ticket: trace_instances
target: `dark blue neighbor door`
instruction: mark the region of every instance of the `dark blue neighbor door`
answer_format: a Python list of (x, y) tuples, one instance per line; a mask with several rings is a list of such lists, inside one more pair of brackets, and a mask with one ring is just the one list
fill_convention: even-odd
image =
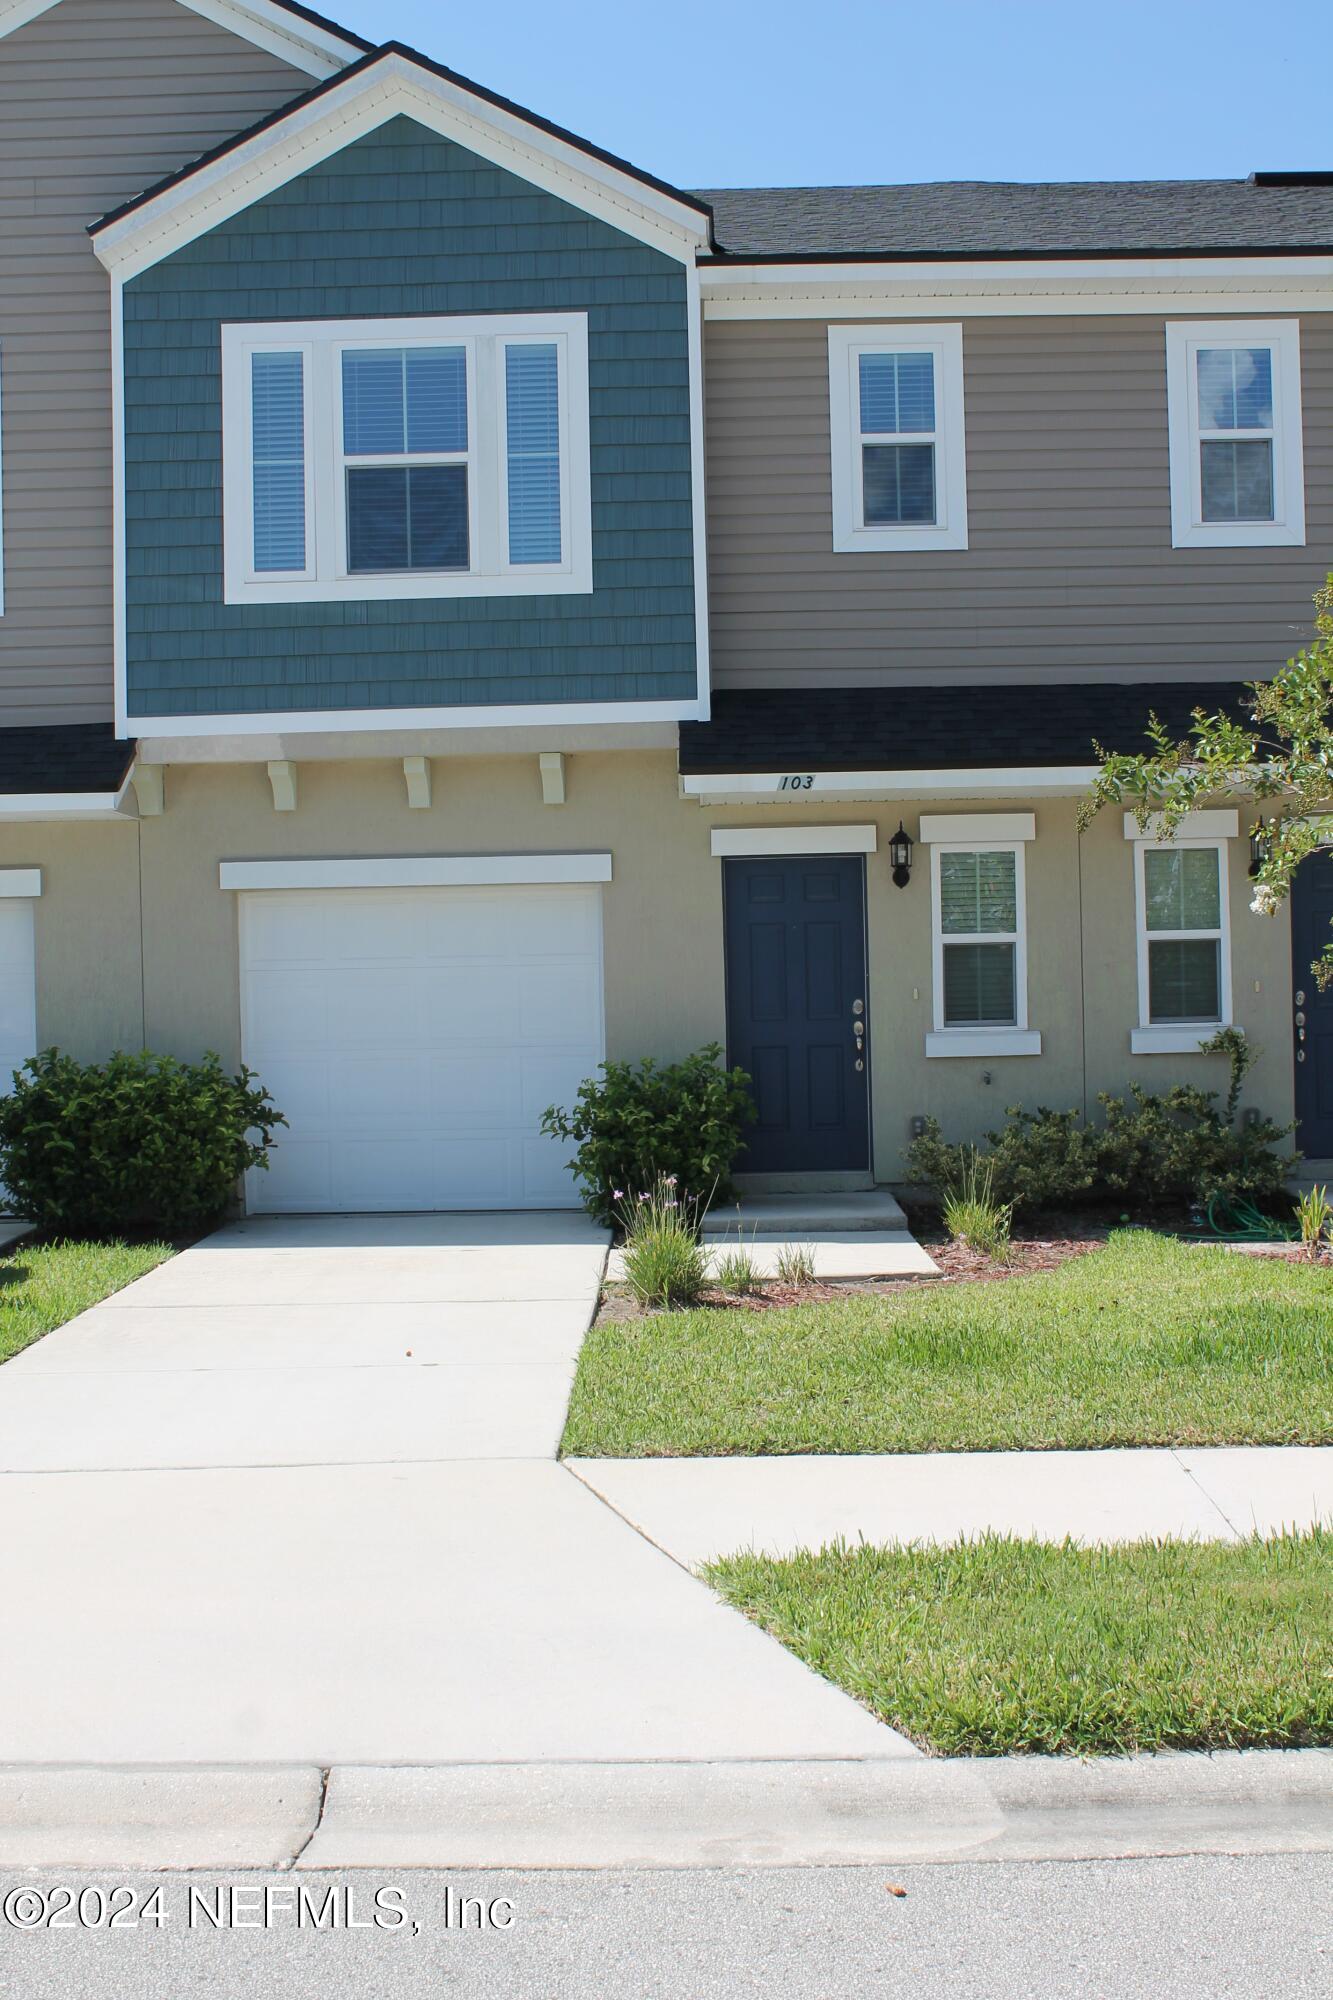
[(738, 1165), (744, 1173), (793, 1173), (866, 1170), (869, 1166), (868, 1063), (864, 866), (861, 857), (800, 857), (725, 860), (724, 883), (729, 1061), (750, 1072), (758, 1114)]
[(1301, 1153), (1312, 1159), (1333, 1159), (1333, 990), (1319, 990), (1310, 968), (1333, 938), (1333, 852), (1322, 850), (1305, 861), (1298, 872), (1291, 895), (1295, 1058), (1295, 1113), (1299, 1122), (1295, 1142)]

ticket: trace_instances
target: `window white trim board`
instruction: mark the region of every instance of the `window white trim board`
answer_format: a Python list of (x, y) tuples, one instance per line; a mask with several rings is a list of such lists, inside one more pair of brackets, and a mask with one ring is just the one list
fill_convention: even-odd
[(461, 81), (443, 77), (406, 54), (391, 49), (347, 79), (333, 83), (319, 95), (93, 235), (93, 248), (104, 265), (129, 277), (143, 271), (395, 117), (406, 116), (686, 265), (709, 243), (709, 219), (691, 205), (467, 89)]
[[(1266, 320), (1168, 321), (1165, 329), (1172, 528), (1172, 546), (1178, 548), (1303, 546), (1306, 542), (1299, 321), (1290, 318)], [(1196, 357), (1200, 347), (1268, 347), (1272, 356), (1273, 420), (1273, 519), (1268, 521), (1204, 521), (1202, 513), (1200, 433)]]
[[(1099, 776), (1099, 767), (965, 768), (929, 770), (798, 773), (794, 770), (757, 773), (684, 774), (680, 780), (682, 796), (702, 804), (753, 804), (775, 797), (805, 802), (841, 800), (894, 802), (914, 797), (937, 798), (954, 794), (962, 798), (1045, 795), (1062, 796), (1082, 794)], [(800, 787), (791, 782), (799, 775)]]
[(42, 874), (39, 868), (23, 869), (0, 869), (0, 898), (39, 898), (42, 893)]
[[(915, 324), (907, 325), (829, 325), (828, 339), (833, 537), (834, 552), (899, 552), (966, 549), (967, 519), (962, 334), (961, 324)], [(920, 441), (933, 443), (937, 519), (932, 524), (866, 524), (862, 512), (862, 442), (859, 390), (859, 357), (866, 353), (904, 350), (932, 355), (936, 428)], [(896, 434), (889, 442), (911, 442), (910, 434)]]
[(978, 846), (994, 843), (1024, 842), (1036, 839), (1035, 813), (952, 815), (922, 815), (919, 825), (919, 839), (924, 844), (939, 842)]
[[(932, 957), (933, 1037), (941, 1045), (931, 1049), (928, 1036), (927, 1054), (939, 1055), (947, 1052), (942, 1043), (957, 1036), (1001, 1038), (1029, 1032), (1025, 860), (1026, 841), (1022, 838), (1001, 839), (992, 837), (933, 842), (930, 846)], [(1011, 852), (1015, 862), (1015, 933), (956, 934), (947, 940), (943, 931), (940, 857), (951, 852)], [(969, 943), (1013, 942), (1015, 1017), (1014, 1023), (950, 1025), (945, 1020), (944, 956), (947, 942)], [(1041, 1053), (1039, 1036), (1036, 1050), (1023, 1048), (982, 1051), (975, 1039), (968, 1045), (958, 1044), (961, 1053)]]
[[(574, 594), (593, 592), (587, 316), (585, 312), (231, 323), (222, 326), (224, 602), (255, 605)], [(469, 571), (349, 572), (344, 477), (352, 461), (343, 453), (342, 351), (417, 346), (462, 346), (467, 354)], [(506, 503), (507, 409), (503, 379), (507, 346), (537, 340), (555, 345), (558, 352), (562, 559), (559, 563), (515, 564), (510, 560)], [(253, 452), (251, 377), (255, 354), (299, 352), (303, 358), (306, 564), (300, 573), (256, 572), (253, 565)]]
[(927, 1033), (925, 1052), (928, 1059), (964, 1057), (1039, 1056), (1043, 1050), (1040, 1031), (1027, 1029), (981, 1028), (951, 1028)]
[(575, 854), (523, 854), (443, 856), (393, 856), (321, 860), (225, 861), (219, 864), (220, 887), (225, 890), (337, 889), (605, 883), (612, 879), (612, 854), (606, 852)]
[[(1133, 1053), (1174, 1052), (1194, 1048), (1233, 1022), (1228, 850), (1225, 838), (1177, 838), (1170, 840), (1136, 839), (1133, 848), (1137, 987), (1139, 1018), (1137, 1028), (1131, 1030), (1131, 1049)], [(1189, 932), (1147, 931), (1145, 856), (1148, 851), (1172, 852), (1195, 849), (1215, 852), (1218, 858), (1219, 922), (1217, 932), (1203, 928)], [(1215, 936), (1219, 946), (1219, 1019), (1205, 1022), (1152, 1022), (1150, 1010), (1149, 940), (1168, 942), (1178, 937), (1209, 938)]]
[(714, 857), (744, 857), (798, 855), (870, 854), (877, 851), (878, 829), (872, 824), (863, 825), (754, 828), (717, 828), (711, 832), (711, 852)]
[[(1239, 813), (1232, 808), (1186, 812), (1176, 829), (1176, 839), (1210, 842), (1238, 837)], [(1123, 815), (1124, 839), (1133, 842), (1145, 841), (1155, 844), (1163, 843), (1163, 819), (1161, 813), (1150, 815), (1145, 828), (1140, 826), (1134, 814), (1128, 812)]]

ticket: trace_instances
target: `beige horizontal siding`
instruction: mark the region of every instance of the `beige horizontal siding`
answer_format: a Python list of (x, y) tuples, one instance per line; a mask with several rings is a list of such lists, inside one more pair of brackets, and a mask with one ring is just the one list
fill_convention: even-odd
[(885, 684), (899, 679), (1046, 678), (1250, 677), (1273, 670), (1309, 635), (1312, 591), (1333, 563), (1333, 315), (1301, 319), (1308, 543), (1301, 549), (1172, 550), (1162, 318), (980, 318), (963, 324), (970, 548), (964, 551), (835, 554), (832, 543), (827, 325), (809, 321), (709, 322), (705, 332), (712, 670), (718, 686)]
[(0, 724), (104, 720), (112, 714), (112, 524), (109, 281), (86, 239), (87, 223), (309, 87), (312, 79), (171, 0), (60, 0), (60, 4), (0, 42), (0, 375), (5, 607), (0, 623)]

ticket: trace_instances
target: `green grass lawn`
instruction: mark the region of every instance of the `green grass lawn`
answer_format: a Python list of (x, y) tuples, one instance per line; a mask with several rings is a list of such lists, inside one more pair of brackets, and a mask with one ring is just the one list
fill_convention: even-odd
[(1125, 1230), (1101, 1248), (1048, 1273), (932, 1287), (890, 1295), (857, 1295), (767, 1311), (695, 1309), (599, 1325), (584, 1343), (563, 1448), (571, 1456), (910, 1451), (1333, 1441), (1333, 1270), (1197, 1247), (1139, 1230)]
[(831, 1549), (778, 1561), (742, 1554), (704, 1572), (722, 1594), (811, 1665), (925, 1748), (949, 1755), (996, 1755), (1018, 1752), (1112, 1754), (1166, 1749), (1333, 1744), (1333, 1535), (1319, 1532), (1236, 1544), (1145, 1543), (1087, 1550), (993, 1537), (948, 1548)]
[(46, 1333), (140, 1277), (173, 1254), (170, 1245), (163, 1243), (136, 1244), (84, 1242), (36, 1243), (30, 1248), (22, 1239), (0, 1254), (0, 1361), (6, 1360)]

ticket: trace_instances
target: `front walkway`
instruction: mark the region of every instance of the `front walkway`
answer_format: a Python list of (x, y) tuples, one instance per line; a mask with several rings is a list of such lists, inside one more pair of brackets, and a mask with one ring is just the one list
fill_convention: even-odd
[(1172, 1537), (1233, 1540), (1253, 1533), (1333, 1523), (1333, 1447), (1234, 1448), (1031, 1451), (883, 1455), (567, 1460), (570, 1469), (649, 1539), (689, 1568), (745, 1550), (778, 1557), (835, 1543), (952, 1542), (989, 1532), (1054, 1541), (1115, 1542)]
[(411, 1765), (737, 1759), (877, 1759), (917, 1753), (653, 1548), (554, 1460), (578, 1346), (595, 1305), (607, 1238), (579, 1214), (261, 1218), (222, 1231), (41, 1341), (0, 1370), (0, 1497), (5, 1515), (6, 1700), (0, 1720), (0, 1764)]

